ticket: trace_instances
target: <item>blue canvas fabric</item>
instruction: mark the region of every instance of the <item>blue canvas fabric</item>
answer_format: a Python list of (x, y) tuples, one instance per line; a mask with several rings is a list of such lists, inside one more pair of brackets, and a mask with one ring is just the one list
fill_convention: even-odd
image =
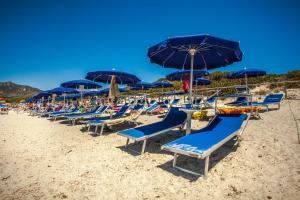
[(85, 78), (89, 80), (96, 81), (96, 82), (109, 83), (111, 82), (111, 77), (114, 76), (115, 76), (118, 84), (134, 84), (142, 80), (138, 79), (135, 75), (124, 72), (114, 71), (95, 71), (93, 72), (88, 72)]
[(245, 78), (246, 74), (248, 78), (253, 77), (257, 77), (266, 75), (266, 71), (258, 69), (248, 68), (250, 69), (246, 68), (248, 69), (245, 69), (234, 72), (229, 73), (227, 77), (230, 79), (231, 79)]
[(213, 69), (231, 64), (238, 61), (242, 61), (242, 52), (240, 49), (239, 42), (232, 41), (223, 39), (208, 35), (193, 35), (195, 36), (174, 37), (168, 39), (153, 46), (148, 49), (148, 56), (150, 59), (151, 63), (155, 63), (167, 68), (190, 69), (191, 65), (191, 61), (189, 56), (189, 49), (193, 48), (197, 50), (195, 56), (194, 65), (194, 69)]
[(155, 88), (161, 87), (164, 88), (173, 87), (173, 84), (168, 82), (160, 81), (162, 82), (156, 82), (153, 84)]
[(210, 85), (211, 83), (211, 81), (205, 78), (200, 77), (198, 78), (197, 78), (193, 81), (198, 85)]
[(73, 88), (77, 88), (81, 85), (82, 85), (89, 89), (101, 88), (102, 86), (98, 83), (88, 80), (81, 79), (83, 80), (74, 80), (65, 82), (61, 84), (62, 87)]
[(91, 125), (95, 125), (102, 124), (103, 122), (103, 121), (111, 119), (116, 119), (124, 116), (129, 107), (129, 105), (124, 105), (120, 110), (111, 117), (110, 116), (98, 117), (90, 119), (86, 121), (85, 122)]
[[(183, 80), (185, 76), (190, 74), (190, 70), (181, 70), (174, 72), (167, 75), (166, 78), (170, 81), (179, 81)], [(208, 72), (205, 70), (193, 70), (193, 78), (203, 77), (204, 76), (208, 75)]]
[(182, 124), (186, 121), (187, 115), (184, 111), (180, 111), (178, 107), (171, 107), (170, 110), (167, 115), (162, 121), (147, 125), (135, 128), (125, 130), (120, 132), (122, 135), (126, 135), (132, 138), (138, 139), (162, 131), (166, 129), (172, 128), (172, 127), (181, 125)]
[(183, 137), (169, 143), (163, 145), (163, 147), (170, 148), (174, 148), (178, 150), (190, 152), (190, 153), (201, 154), (233, 133), (239, 130), (247, 116), (246, 114), (242, 114), (238, 115), (219, 115), (206, 127), (189, 135)]
[(50, 90), (46, 91), (50, 94), (54, 94), (61, 95), (64, 93), (68, 94), (72, 94), (79, 93), (78, 91), (72, 88), (59, 87), (55, 87), (57, 88), (54, 88)]

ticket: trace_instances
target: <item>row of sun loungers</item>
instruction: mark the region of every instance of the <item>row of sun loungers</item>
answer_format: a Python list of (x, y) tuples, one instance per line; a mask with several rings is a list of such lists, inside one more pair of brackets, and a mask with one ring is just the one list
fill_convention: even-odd
[[(205, 160), (204, 175), (206, 178), (209, 168), (209, 158), (212, 153), (228, 142), (233, 140), (236, 144), (244, 131), (250, 117), (250, 114), (234, 114), (226, 115), (217, 113), (210, 121), (207, 126), (190, 134), (186, 135), (166, 144), (162, 145), (161, 149), (175, 153), (174, 154), (173, 167), (185, 172), (195, 175), (200, 175), (200, 173), (181, 167), (177, 165), (177, 159), (179, 155), (185, 155), (187, 156)], [(125, 121), (132, 122), (136, 122), (136, 120), (142, 113), (144, 111), (149, 111), (148, 109), (160, 104), (156, 102), (152, 102), (152, 105), (146, 110), (144, 104), (137, 104), (133, 105), (125, 104), (114, 114), (102, 116), (108, 109), (107, 105), (96, 108), (90, 112), (79, 114), (73, 113), (77, 111), (71, 111), (67, 113), (58, 112), (49, 114), (51, 117), (60, 116), (65, 116), (68, 120), (72, 120), (73, 126), (76, 120), (87, 126), (89, 132), (91, 127), (95, 126), (95, 133), (97, 133), (99, 127), (101, 127), (99, 135), (102, 135), (105, 126), (121, 123)], [(142, 155), (145, 151), (147, 140), (156, 136), (164, 134), (173, 129), (179, 128), (180, 129), (184, 128), (187, 118), (187, 114), (181, 110), (181, 107), (174, 106), (170, 106), (166, 115), (161, 121), (155, 123), (139, 126), (118, 132), (117, 134), (127, 138), (125, 146), (127, 149), (131, 139), (134, 143), (142, 142), (142, 148), (140, 152)], [(277, 105), (280, 109), (280, 104), (284, 96), (283, 94), (270, 94), (261, 102), (251, 102), (251, 106), (260, 106), (265, 107), (268, 109), (270, 105)], [(200, 109), (209, 108), (214, 108), (217, 97), (218, 96), (214, 95), (206, 99), (203, 99), (199, 104)], [(248, 99), (245, 97), (236, 97), (238, 99), (226, 105), (236, 106), (249, 105)]]

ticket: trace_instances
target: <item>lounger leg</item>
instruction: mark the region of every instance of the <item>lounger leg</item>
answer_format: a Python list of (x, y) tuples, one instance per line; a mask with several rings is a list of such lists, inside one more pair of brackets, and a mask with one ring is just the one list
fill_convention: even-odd
[(73, 125), (74, 127), (75, 125), (75, 119), (72, 121)]
[(88, 133), (90, 131), (91, 125), (88, 125)]
[(173, 166), (174, 167), (176, 167), (177, 157), (178, 157), (177, 153), (174, 153)]
[(129, 138), (127, 138), (125, 146), (125, 148), (128, 146), (129, 142)]
[(97, 133), (98, 127), (98, 125), (96, 125), (95, 128), (95, 133)]
[(146, 145), (146, 141), (148, 140), (144, 140), (143, 143), (141, 154), (144, 154), (145, 149)]
[(204, 176), (205, 180), (207, 177), (209, 165), (209, 157), (208, 155), (205, 159), (205, 163)]
[(102, 124), (100, 133), (100, 137), (102, 135), (105, 124)]

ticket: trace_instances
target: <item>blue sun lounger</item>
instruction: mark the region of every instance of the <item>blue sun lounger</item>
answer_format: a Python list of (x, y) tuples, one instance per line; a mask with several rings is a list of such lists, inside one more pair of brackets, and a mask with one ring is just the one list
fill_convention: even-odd
[(169, 151), (174, 152), (173, 167), (188, 173), (195, 175), (199, 175), (201, 174), (176, 166), (178, 154), (185, 155), (196, 158), (201, 159), (205, 159), (205, 163), (204, 176), (206, 177), (208, 172), (209, 166), (209, 156), (216, 150), (224, 144), (233, 138), (241, 135), (246, 127), (249, 118), (246, 114), (230, 115), (223, 115), (219, 114), (214, 117), (206, 127), (202, 129), (189, 135), (185, 136), (162, 146), (162, 149)]
[(232, 106), (237, 106), (242, 105), (248, 102), (247, 97), (245, 96), (240, 96), (238, 97), (237, 97), (235, 101), (228, 103), (225, 105)]
[(278, 105), (278, 109), (280, 109), (280, 104), (282, 101), (284, 97), (284, 94), (280, 93), (275, 93), (267, 95), (263, 101), (264, 102), (252, 102), (252, 106), (258, 106), (265, 107), (269, 112), (269, 106), (272, 105)]
[(160, 107), (159, 103), (157, 102), (155, 102), (155, 103), (151, 105), (151, 106), (146, 109), (146, 113), (149, 114), (147, 113), (151, 113), (159, 107)]
[(79, 110), (78, 108), (74, 108), (74, 109), (66, 111), (61, 111), (53, 112), (50, 114), (49, 115), (50, 118), (54, 118), (54, 121), (56, 121), (56, 119), (60, 117), (64, 117), (65, 115), (78, 114), (79, 114)]
[(99, 135), (102, 135), (103, 131), (104, 128), (107, 123), (107, 120), (118, 119), (119, 119), (125, 116), (126, 113), (130, 107), (129, 105), (125, 105), (121, 107), (121, 108), (118, 112), (111, 116), (109, 116), (97, 117), (85, 120), (82, 120), (79, 122), (83, 123), (87, 125), (89, 125), (88, 130), (89, 131), (91, 126), (95, 126), (95, 133), (97, 133), (98, 127), (101, 126), (101, 130)]
[(170, 104), (170, 106), (178, 106), (180, 101), (180, 99), (174, 99)]
[(127, 141), (125, 146), (126, 148), (128, 144), (130, 139), (135, 141), (133, 142), (136, 142), (143, 141), (143, 145), (142, 147), (141, 154), (143, 154), (145, 150), (146, 144), (147, 139), (151, 138), (169, 131), (175, 128), (183, 128), (184, 125), (186, 121), (187, 116), (185, 112), (181, 111), (180, 111), (178, 107), (171, 107), (165, 117), (162, 121), (129, 129), (122, 131), (121, 130), (118, 134), (122, 136), (127, 137)]
[(67, 116), (67, 119), (72, 122), (73, 126), (74, 124), (75, 126), (76, 120), (87, 118), (90, 118), (98, 116), (103, 114), (109, 106), (107, 105), (102, 106), (104, 107), (97, 107), (99, 108), (91, 112), (83, 113), (75, 115)]

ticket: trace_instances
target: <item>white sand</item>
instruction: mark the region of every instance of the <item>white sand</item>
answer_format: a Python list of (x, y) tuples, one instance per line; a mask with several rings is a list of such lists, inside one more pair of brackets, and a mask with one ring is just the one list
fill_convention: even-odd
[[(234, 151), (228, 146), (223, 147), (211, 157), (211, 167), (207, 179), (199, 178), (173, 169), (171, 163), (173, 156), (167, 152), (160, 150), (160, 145), (174, 139), (174, 136), (157, 137), (149, 141), (144, 155), (137, 156), (123, 149), (126, 139), (113, 132), (107, 132), (101, 137), (94, 137), (81, 130), (81, 126), (71, 126), (57, 122), (52, 122), (44, 118), (31, 117), (26, 114), (18, 114), (11, 112), (7, 115), (0, 115), (0, 199), (158, 199), (299, 199), (300, 193), (300, 146), (298, 142), (296, 128), (287, 101), (283, 102), (281, 109), (262, 113), (262, 120), (251, 120), (248, 125), (239, 148)], [(183, 157), (179, 161), (179, 163), (202, 172), (203, 161), (197, 161)], [(289, 101), (299, 123), (300, 115), (300, 101)], [(160, 119), (155, 116), (143, 116), (138, 120), (146, 124)], [(207, 122), (194, 122), (194, 128), (204, 126)], [(118, 131), (123, 126), (116, 126)], [(134, 145), (140, 150), (140, 145)]]

